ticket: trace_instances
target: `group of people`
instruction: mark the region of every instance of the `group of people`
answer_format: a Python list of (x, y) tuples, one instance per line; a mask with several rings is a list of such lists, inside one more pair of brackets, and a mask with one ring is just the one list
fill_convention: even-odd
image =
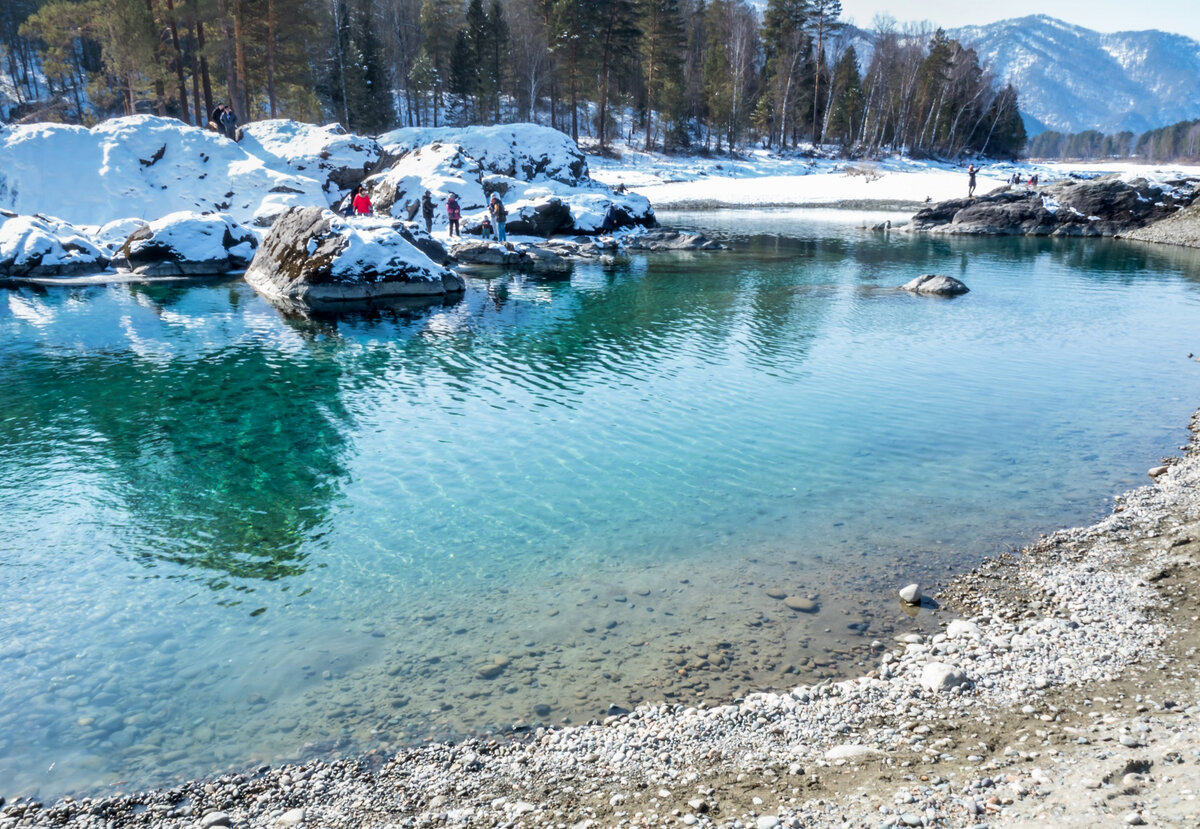
[[(506, 229), (507, 211), (498, 194), (492, 192), (488, 205), (488, 214), (483, 218), (480, 229), (484, 239), (491, 239), (494, 230), (498, 242), (506, 242)], [(355, 188), (344, 211), (345, 215), (372, 215), (373, 205), (364, 187), (360, 183)], [(444, 202), (449, 226), (448, 235), (461, 238), (461, 207), (455, 195), (451, 193)], [(432, 226), (436, 208), (431, 191), (426, 190), (421, 198), (419, 207), (427, 232), (432, 232)], [(410, 208), (410, 220), (415, 211)]]
[(238, 119), (231, 106), (220, 102), (213, 110), (210, 116), (210, 128), (224, 135), (235, 142), (238, 140)]
[[(980, 169), (970, 163), (967, 170), (968, 176), (968, 198), (973, 198), (977, 183), (977, 175)], [(1009, 180), (1009, 184), (1016, 186), (1022, 184), (1022, 176), (1020, 172), (1014, 172)], [(1033, 172), (1025, 182), (1030, 186), (1038, 186), (1039, 180), (1039, 174)]]

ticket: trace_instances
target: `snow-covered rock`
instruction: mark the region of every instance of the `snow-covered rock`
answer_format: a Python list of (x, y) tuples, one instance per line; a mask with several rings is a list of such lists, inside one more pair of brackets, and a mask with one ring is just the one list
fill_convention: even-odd
[(463, 215), (463, 232), (477, 232), (492, 193), (499, 195), (507, 207), (509, 234), (547, 236), (557, 233), (596, 233), (610, 204), (617, 206), (617, 227), (656, 224), (648, 198), (632, 193), (618, 194), (588, 177), (586, 159), (570, 138), (554, 129), (530, 124), (489, 127), (444, 128), (413, 128), (394, 131), (379, 138), (385, 154), (386, 169), (364, 181), (376, 211), (408, 221), (419, 217), (419, 201), (427, 189), (436, 203), (434, 222), (439, 228), (447, 225), (444, 201), (451, 193), (457, 196)]
[(273, 219), (292, 205), (329, 204), (322, 187), (326, 173), (316, 170), (322, 180), (271, 167), (281, 161), (271, 156), (270, 163), (214, 132), (183, 124), (177, 120), (143, 114), (107, 120), (90, 129), (62, 124), (19, 125), (0, 132), (0, 206), (21, 213), (47, 213), (77, 224), (101, 224), (132, 216), (152, 220), (180, 210), (225, 212), (239, 223), (269, 226)]
[(338, 123), (320, 126), (290, 120), (274, 119), (246, 124), (240, 146), (249, 153), (262, 159), (275, 169), (317, 179), (328, 193), (350, 190), (365, 178), (380, 161), (382, 150), (378, 142), (370, 138), (350, 133)]
[(113, 258), (114, 267), (147, 276), (171, 276), (217, 274), (244, 269), (251, 260), (258, 243), (254, 233), (221, 214), (202, 214), (180, 211), (146, 224), (132, 233)]
[(88, 231), (90, 236), (99, 244), (112, 253), (114, 253), (121, 248), (133, 233), (148, 224), (147, 220), (138, 218), (124, 218), (108, 222), (97, 228), (89, 227)]
[(476, 162), (484, 172), (522, 181), (551, 180), (572, 186), (589, 182), (586, 158), (569, 136), (551, 128), (533, 124), (511, 124), (491, 126), (426, 128), (403, 128), (379, 136), (379, 143), (387, 155), (400, 158), (419, 148), (442, 145), (454, 145)]
[(433, 261), (415, 245), (415, 235), (399, 221), (381, 219), (341, 217), (329, 210), (313, 207), (292, 209), (279, 218), (265, 238), (246, 274), (246, 280), (258, 291), (274, 299), (310, 306), (396, 296), (434, 296), (465, 291), (464, 279)]
[(69, 276), (103, 271), (109, 263), (109, 254), (82, 232), (69, 224), (50, 217), (17, 215), (7, 211), (0, 211), (0, 275), (20, 277), (48, 277)]

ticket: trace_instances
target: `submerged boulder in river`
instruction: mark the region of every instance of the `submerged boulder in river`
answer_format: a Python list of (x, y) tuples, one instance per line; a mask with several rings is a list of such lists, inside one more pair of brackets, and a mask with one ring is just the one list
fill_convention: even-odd
[(703, 251), (722, 250), (726, 247), (718, 242), (707, 239), (704, 235), (665, 229), (654, 229), (630, 238), (629, 247), (634, 250), (661, 251), (690, 251), (699, 250)]
[(417, 246), (414, 234), (399, 221), (384, 219), (347, 219), (321, 207), (291, 208), (278, 219), (267, 236), (246, 273), (246, 281), (266, 296), (306, 304), (323, 304), (397, 296), (432, 296), (463, 292), (466, 283), (458, 274), (439, 265)]
[(964, 294), (969, 292), (969, 288), (959, 280), (944, 275), (930, 274), (924, 274), (914, 279), (902, 286), (902, 290), (922, 294), (944, 296), (951, 296)]
[(257, 239), (253, 232), (241, 226), (227, 215), (210, 213), (204, 214), (180, 211), (146, 224), (131, 234), (114, 256), (113, 265), (119, 269), (147, 276), (177, 276), (221, 274), (244, 269), (251, 259), (257, 246)]

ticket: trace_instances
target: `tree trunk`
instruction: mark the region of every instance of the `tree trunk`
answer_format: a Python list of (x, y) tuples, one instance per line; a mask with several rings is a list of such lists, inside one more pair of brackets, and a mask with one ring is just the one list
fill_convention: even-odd
[(168, 25), (174, 53), (174, 62), (178, 87), (178, 94), (181, 112), (179, 117), (186, 125), (191, 122), (186, 85), (183, 66), (183, 56), (178, 31), (178, 26), (174, 6), (174, 0), (166, 0), (166, 5), (168, 12)]
[(275, 22), (275, 7), (274, 0), (268, 0), (267, 11), (268, 32), (267, 37), (267, 79), (268, 109), (270, 117), (274, 119), (277, 115), (276, 94), (274, 81), (275, 73), (276, 47)]
[(239, 112), (239, 120), (244, 123), (250, 121), (247, 65), (245, 51), (243, 12), (243, 0), (234, 0), (234, 44), (237, 79), (236, 81), (237, 105)]
[[(156, 78), (154, 85), (156, 101), (156, 110), (158, 115), (164, 117), (167, 115), (166, 106), (165, 82), (160, 78)], [(146, 0), (145, 4), (147, 9), (150, 13), (153, 19), (154, 13), (153, 0)], [(158, 67), (155, 67), (157, 75)]]
[(193, 0), (193, 8), (196, 13), (195, 22), (197, 45), (204, 98), (203, 117), (205, 121), (214, 108), (214, 104), (211, 81), (207, 59), (204, 51), (205, 45), (203, 22), (200, 18), (198, 8), (195, 4), (198, 0)]
[(822, 65), (823, 33), (824, 27), (824, 16), (818, 17), (816, 60), (814, 74), (814, 95), (813, 128), (812, 141), (815, 147), (820, 139), (818, 132), (819, 96), (820, 80)]
[(221, 23), (221, 32), (223, 44), (222, 61), (226, 82), (226, 100), (232, 105), (236, 100), (236, 77), (234, 71), (233, 44), (233, 37), (229, 22), (229, 16), (227, 10), (227, 0), (217, 0), (218, 7)]

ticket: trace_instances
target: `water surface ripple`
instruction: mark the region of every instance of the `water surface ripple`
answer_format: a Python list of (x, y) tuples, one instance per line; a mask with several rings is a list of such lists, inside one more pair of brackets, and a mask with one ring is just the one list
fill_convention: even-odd
[[(522, 724), (577, 722), (644, 699), (699, 700), (863, 670), (873, 641), (914, 625), (888, 594), (901, 580), (931, 580), (1047, 529), (1089, 519), (1179, 443), (1200, 395), (1200, 324), (1200, 260), (1195, 252), (1100, 241), (884, 237), (820, 212), (774, 211), (664, 216), (735, 240), (732, 253), (643, 257), (620, 269), (583, 266), (562, 282), (509, 274), (473, 278), (462, 301), (409, 302), (342, 319), (283, 316), (238, 279), (185, 285), (10, 289), (0, 293), (0, 766), (0, 796), (108, 791), (271, 761), (393, 747), (401, 743)], [(973, 291), (951, 302), (908, 295), (893, 288), (925, 271), (959, 276)], [(765, 594), (769, 586), (818, 600), (817, 614), (796, 614)]]

